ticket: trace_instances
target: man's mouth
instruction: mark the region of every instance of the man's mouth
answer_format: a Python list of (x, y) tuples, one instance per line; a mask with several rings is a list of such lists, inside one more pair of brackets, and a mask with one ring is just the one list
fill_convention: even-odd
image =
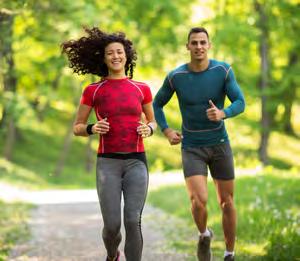
[(204, 54), (204, 51), (199, 51), (195, 52), (196, 55), (203, 54)]

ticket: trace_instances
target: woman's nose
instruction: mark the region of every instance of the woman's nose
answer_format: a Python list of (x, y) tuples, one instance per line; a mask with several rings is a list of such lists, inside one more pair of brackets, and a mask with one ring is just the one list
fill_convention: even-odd
[(113, 53), (113, 57), (112, 55), (113, 58), (118, 58), (119, 57), (118, 53)]

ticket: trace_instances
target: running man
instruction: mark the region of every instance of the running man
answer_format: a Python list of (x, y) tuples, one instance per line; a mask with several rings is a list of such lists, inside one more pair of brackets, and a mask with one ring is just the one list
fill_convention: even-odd
[[(243, 112), (245, 107), (245, 101), (241, 90), (236, 80), (231, 66), (226, 63), (208, 58), (208, 52), (211, 47), (207, 30), (201, 27), (191, 28), (188, 36), (187, 49), (190, 53), (190, 61), (176, 68), (167, 75), (161, 88), (155, 97), (153, 105), (156, 121), (171, 145), (182, 143), (182, 163), (187, 188), (191, 203), (191, 211), (199, 232), (199, 240), (197, 250), (198, 260), (207, 261), (212, 259), (210, 244), (213, 235), (212, 230), (207, 227), (207, 211), (206, 207), (208, 196), (207, 184), (208, 166), (215, 185), (219, 204), (222, 211), (222, 222), (226, 248), (224, 255), (224, 260), (234, 260), (234, 251), (236, 227), (236, 212), (233, 199), (234, 189), (234, 166), (232, 152), (224, 120), (235, 116)], [(182, 134), (168, 126), (163, 108), (176, 92), (182, 118)], [(226, 95), (232, 103), (224, 109), (224, 103)]]

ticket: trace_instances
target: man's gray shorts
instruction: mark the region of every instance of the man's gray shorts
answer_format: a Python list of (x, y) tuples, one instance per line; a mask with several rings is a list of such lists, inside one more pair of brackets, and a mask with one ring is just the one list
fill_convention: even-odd
[(182, 149), (182, 157), (183, 169), (185, 178), (195, 175), (201, 175), (208, 176), (208, 167), (209, 167), (211, 175), (214, 179), (227, 180), (234, 179), (234, 168), (233, 157), (231, 147), (229, 143), (225, 143), (206, 147), (188, 148)]

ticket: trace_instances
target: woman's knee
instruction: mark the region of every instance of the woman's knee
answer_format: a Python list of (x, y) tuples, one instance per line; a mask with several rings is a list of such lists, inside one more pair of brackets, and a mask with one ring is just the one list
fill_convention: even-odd
[(103, 230), (103, 237), (108, 238), (113, 238), (117, 236), (120, 232), (121, 225), (118, 221), (118, 223), (113, 222), (109, 222), (105, 224)]
[(124, 223), (125, 229), (134, 229), (140, 227), (141, 221), (141, 215), (137, 213), (132, 213), (134, 214), (125, 214), (124, 217)]

